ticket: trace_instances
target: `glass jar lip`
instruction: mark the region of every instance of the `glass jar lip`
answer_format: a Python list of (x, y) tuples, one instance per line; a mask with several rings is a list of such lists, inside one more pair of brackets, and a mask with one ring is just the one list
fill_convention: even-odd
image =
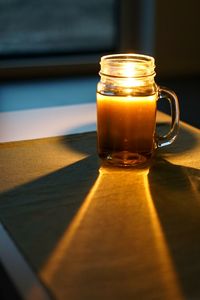
[(140, 62), (151, 62), (154, 66), (155, 61), (154, 57), (153, 57), (149, 55), (133, 53), (122, 53), (120, 54), (113, 54), (105, 55), (101, 57), (101, 62), (107, 60), (112, 60), (114, 61), (118, 60), (128, 61), (128, 60)]
[[(100, 75), (104, 75), (120, 77), (139, 77), (155, 75), (155, 61), (154, 57), (148, 55), (133, 53), (124, 53), (120, 54), (112, 54), (106, 55), (101, 57), (101, 61), (100, 62), (101, 68)], [(128, 73), (127, 70), (127, 66), (128, 68)]]

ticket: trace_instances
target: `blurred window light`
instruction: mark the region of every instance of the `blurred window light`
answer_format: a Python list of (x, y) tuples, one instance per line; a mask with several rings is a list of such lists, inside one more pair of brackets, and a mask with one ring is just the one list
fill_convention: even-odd
[(117, 1), (113, 0), (100, 0), (96, 1), (92, 0), (18, 0), (0, 0), (0, 56), (36, 55), (61, 54), (74, 54), (110, 51), (114, 49), (116, 44), (116, 14), (115, 6)]

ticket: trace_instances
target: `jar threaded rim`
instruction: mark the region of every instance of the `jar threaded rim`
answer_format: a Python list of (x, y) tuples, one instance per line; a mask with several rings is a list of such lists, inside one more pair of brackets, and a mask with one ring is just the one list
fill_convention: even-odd
[(100, 75), (104, 75), (108, 76), (126, 78), (135, 77), (133, 78), (148, 76), (155, 76), (155, 59), (151, 56), (141, 54), (129, 53), (127, 54), (116, 54), (106, 55), (101, 57), (100, 66), (101, 66)]

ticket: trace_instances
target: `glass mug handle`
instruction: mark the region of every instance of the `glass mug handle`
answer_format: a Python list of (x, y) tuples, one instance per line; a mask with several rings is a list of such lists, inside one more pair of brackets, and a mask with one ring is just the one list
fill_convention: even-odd
[(176, 138), (178, 133), (179, 125), (180, 114), (179, 111), (179, 106), (178, 99), (175, 93), (172, 91), (166, 88), (162, 87), (158, 87), (158, 100), (161, 99), (166, 99), (168, 100), (170, 104), (171, 116), (171, 123), (169, 132), (163, 136), (157, 135), (156, 142), (158, 148), (160, 148), (171, 144)]

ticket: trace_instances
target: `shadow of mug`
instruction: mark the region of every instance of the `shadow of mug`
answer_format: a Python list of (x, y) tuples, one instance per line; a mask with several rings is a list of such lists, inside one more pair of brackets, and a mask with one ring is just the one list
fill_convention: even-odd
[(160, 222), (175, 269), (177, 273), (183, 292), (186, 297), (199, 297), (199, 291), (200, 265), (199, 261), (200, 245), (200, 174), (200, 170), (195, 169), (172, 164), (161, 158), (157, 158), (153, 163), (149, 170), (148, 179), (150, 192), (154, 206)]

